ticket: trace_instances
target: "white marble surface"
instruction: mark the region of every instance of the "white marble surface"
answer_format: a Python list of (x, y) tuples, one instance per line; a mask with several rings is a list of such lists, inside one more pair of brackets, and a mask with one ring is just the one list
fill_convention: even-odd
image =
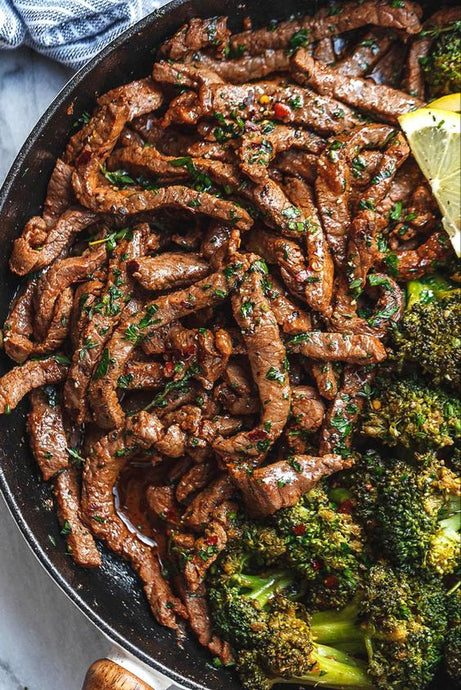
[[(12, 518), (2, 497), (0, 498), (0, 690), (80, 690), (86, 669), (94, 660), (113, 652), (111, 645), (73, 605), (42, 568), (22, 537)], [(15, 156), (39, 117), (72, 73), (68, 70), (26, 49), (12, 52), (0, 51), (0, 183), (2, 182)]]

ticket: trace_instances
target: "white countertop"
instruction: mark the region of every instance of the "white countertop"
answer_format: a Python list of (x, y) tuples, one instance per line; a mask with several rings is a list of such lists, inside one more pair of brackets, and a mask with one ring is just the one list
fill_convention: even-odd
[[(68, 599), (43, 569), (30, 550), (15, 524), (2, 497), (0, 497), (0, 690), (80, 690), (86, 670), (93, 661), (110, 653), (112, 646)], [(30, 131), (53, 98), (71, 75), (70, 71), (26, 49), (15, 51), (0, 51), (0, 184)]]

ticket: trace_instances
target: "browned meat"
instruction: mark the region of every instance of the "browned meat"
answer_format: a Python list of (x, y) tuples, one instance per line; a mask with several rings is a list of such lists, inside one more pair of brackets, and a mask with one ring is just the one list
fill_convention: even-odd
[(73, 303), (69, 330), (72, 347), (75, 349), (78, 345), (80, 334), (86, 326), (93, 314), (94, 307), (98, 305), (104, 285), (102, 281), (104, 275), (101, 271), (101, 275), (90, 280), (84, 282), (77, 286), (74, 292)]
[(368, 335), (335, 333), (326, 333), (318, 331), (312, 331), (296, 336), (286, 343), (287, 352), (300, 353), (309, 358), (320, 361), (340, 361), (364, 365), (383, 361), (387, 356), (385, 348), (377, 338)]
[[(367, 73), (371, 72), (373, 68), (386, 53), (396, 37), (388, 31), (376, 28), (365, 33), (361, 41), (355, 45), (352, 51), (333, 66), (336, 71), (349, 77), (365, 76)], [(316, 60), (321, 59), (314, 55)]]
[(148, 487), (146, 494), (147, 505), (149, 510), (155, 518), (165, 520), (171, 524), (177, 524), (179, 517), (178, 507), (175, 498), (174, 486), (155, 486), (153, 485)]
[(91, 377), (105, 351), (105, 345), (113, 330), (119, 322), (124, 312), (133, 310), (133, 302), (126, 302), (130, 294), (131, 282), (128, 277), (127, 266), (128, 261), (144, 254), (143, 244), (146, 228), (141, 225), (134, 229), (131, 241), (128, 234), (118, 241), (109, 264), (106, 284), (102, 292), (100, 301), (90, 307), (92, 311), (88, 313), (88, 322), (81, 332), (77, 346), (74, 351), (72, 362), (64, 389), (64, 400), (66, 408), (70, 415), (80, 423), (84, 421), (87, 411), (85, 400)]
[(158, 297), (156, 301), (148, 303), (137, 313), (135, 318), (132, 314), (124, 318), (106, 345), (108, 364), (107, 368), (94, 382), (95, 395), (92, 402), (95, 417), (102, 428), (114, 428), (120, 426), (125, 418), (116, 394), (116, 384), (135, 346), (152, 332), (176, 320), (210, 305), (214, 306), (222, 302), (233, 288), (246, 268), (244, 261), (229, 264), (225, 272), (218, 272), (198, 282), (189, 288)]
[(320, 395), (327, 400), (331, 400), (336, 396), (338, 388), (338, 378), (332, 362), (313, 362), (311, 366), (311, 373), (316, 383)]
[(196, 61), (188, 64), (180, 63), (176, 63), (169, 61), (161, 61), (154, 63), (153, 70), (153, 77), (155, 81), (162, 83), (172, 84), (180, 88), (196, 88), (203, 84), (224, 83), (220, 76), (216, 72), (205, 67), (200, 63)]
[(58, 473), (54, 480), (54, 492), (61, 532), (66, 538), (68, 551), (77, 565), (84, 567), (97, 567), (101, 565), (101, 558), (90, 530), (82, 522), (80, 516), (80, 494), (78, 482), (78, 469), (71, 467)]
[(239, 508), (236, 504), (230, 501), (224, 501), (216, 510), (212, 515), (210, 521), (206, 527), (203, 535), (196, 540), (184, 568), (184, 576), (190, 592), (195, 592), (203, 582), (206, 574), (210, 567), (216, 560), (221, 552), (225, 549), (228, 540), (227, 533), (229, 523)]
[(370, 394), (370, 385), (375, 375), (374, 367), (358, 367), (347, 365), (344, 370), (342, 384), (327, 413), (321, 434), (320, 455), (332, 453), (338, 453), (345, 458), (350, 456), (350, 449), (354, 427), (357, 421), (365, 399)]
[(374, 273), (371, 277), (374, 292), (378, 291), (380, 295), (372, 315), (367, 320), (357, 315), (357, 302), (344, 279), (338, 279), (336, 289), (336, 299), (334, 312), (331, 319), (331, 327), (335, 330), (345, 333), (356, 333), (381, 338), (386, 336), (391, 328), (401, 319), (404, 307), (404, 297), (401, 289), (395, 281), (385, 274)]
[(223, 641), (213, 633), (213, 627), (207, 601), (206, 590), (204, 585), (200, 586), (195, 592), (188, 592), (186, 585), (182, 577), (179, 576), (175, 578), (175, 583), (187, 611), (190, 627), (197, 637), (200, 644), (208, 648), (211, 653), (216, 657), (220, 659), (224, 666), (232, 663), (233, 659), (229, 643)]
[(263, 276), (254, 265), (243, 279), (238, 291), (232, 298), (232, 304), (234, 316), (242, 332), (246, 347), (253, 377), (257, 386), (262, 408), (261, 418), (258, 426), (250, 431), (241, 433), (229, 439), (218, 438), (214, 444), (214, 449), (224, 457), (256, 457), (260, 459), (265, 456), (270, 447), (281, 434), (286, 423), (290, 408), (290, 389), (286, 367), (286, 354), (275, 318), (268, 301), (264, 294)]
[[(260, 119), (275, 118), (282, 119), (285, 124), (289, 123), (306, 126), (322, 134), (338, 133), (350, 130), (361, 122), (351, 109), (326, 95), (318, 95), (311, 91), (291, 84), (287, 86), (285, 82), (274, 80), (242, 85), (214, 84), (201, 86), (199, 98), (204, 115), (213, 115), (217, 112), (224, 117), (230, 118), (236, 109), (242, 119)], [(284, 116), (277, 115), (280, 111), (280, 103), (284, 106)]]
[(15, 240), (10, 260), (10, 267), (13, 272), (21, 276), (31, 272), (39, 270), (49, 265), (63, 252), (68, 250), (77, 234), (94, 223), (96, 219), (96, 214), (84, 208), (75, 206), (67, 209), (49, 230), (41, 217), (33, 217), (27, 222), (22, 234), (19, 238)]
[(277, 322), (285, 334), (294, 334), (310, 330), (311, 326), (311, 320), (310, 315), (292, 301), (286, 294), (281, 284), (272, 276), (267, 276), (265, 282), (265, 295), (268, 299)]
[(301, 212), (302, 216), (307, 219), (307, 230), (306, 239), (307, 245), (308, 267), (304, 288), (306, 300), (310, 307), (327, 317), (331, 311), (331, 304), (333, 288), (334, 264), (326, 240), (314, 200), (313, 190), (303, 181), (296, 178), (289, 178), (285, 188), (289, 197)]
[(210, 462), (204, 462), (202, 463), (193, 465), (180, 479), (176, 487), (175, 494), (176, 500), (183, 504), (189, 497), (199, 491), (203, 490), (210, 482), (216, 470)]
[(161, 573), (161, 568), (157, 557), (152, 548), (140, 541), (135, 532), (130, 532), (126, 525), (116, 513), (112, 491), (120, 472), (133, 450), (123, 431), (115, 431), (102, 438), (93, 445), (84, 467), (81, 504), (84, 521), (94, 534), (101, 539), (116, 553), (130, 561), (143, 583), (146, 595), (155, 616), (161, 624), (171, 628), (178, 628), (177, 616), (187, 617), (186, 612), (182, 604), (173, 593)]
[(257, 56), (246, 55), (239, 59), (225, 60), (217, 60), (204, 53), (200, 53), (193, 58), (195, 61), (196, 57), (199, 65), (203, 66), (217, 74), (225, 81), (237, 84), (256, 79), (261, 79), (275, 73), (288, 71), (289, 67), (289, 57), (284, 50), (272, 50), (270, 49)]
[[(351, 191), (353, 162), (364, 148), (380, 148), (393, 146), (393, 138), (398, 139), (396, 146), (402, 142), (401, 137), (395, 137), (391, 128), (385, 125), (371, 124), (358, 128), (350, 135), (330, 140), (318, 163), (318, 176), (316, 182), (316, 191), (317, 205), (320, 212), (328, 243), (334, 259), (338, 266), (343, 266), (345, 262), (347, 239), (351, 223), (351, 216), (349, 206), (349, 199)], [(383, 174), (376, 179), (376, 184), (371, 184), (367, 189), (367, 193), (372, 199), (375, 194), (381, 200), (383, 189), (388, 189), (390, 184), (387, 180), (388, 172), (394, 174), (397, 162), (388, 154), (385, 163), (380, 163)], [(402, 157), (404, 151), (408, 152), (406, 145), (402, 143)], [(362, 193), (362, 198), (367, 199), (366, 193)]]
[(304, 455), (292, 456), (290, 460), (285, 460), (257, 469), (251, 474), (241, 470), (232, 472), (233, 482), (242, 490), (248, 511), (253, 515), (262, 516), (271, 515), (283, 507), (288, 507), (293, 505), (323, 477), (351, 466), (351, 461), (333, 453), (319, 457)]
[(55, 389), (36, 389), (30, 394), (31, 410), (28, 416), (28, 433), (33, 454), (39, 466), (44, 480), (48, 480), (61, 471), (69, 467), (70, 457), (67, 449), (68, 443), (62, 417), (62, 413)]
[(439, 263), (452, 254), (452, 249), (446, 234), (444, 231), (436, 231), (416, 249), (401, 249), (395, 252), (396, 276), (399, 280), (409, 280), (419, 278), (436, 270)]
[(325, 147), (324, 140), (310, 132), (304, 130), (277, 124), (271, 131), (265, 133), (264, 128), (244, 134), (241, 138), (241, 145), (238, 151), (241, 169), (246, 174), (256, 183), (263, 183), (268, 177), (268, 166), (277, 154), (292, 148), (299, 149), (314, 154), (319, 154)]
[(71, 181), (73, 168), (62, 160), (58, 158), (48, 184), (47, 193), (43, 208), (43, 212), (42, 217), (45, 222), (47, 227), (52, 227), (64, 212), (68, 206), (72, 205), (73, 201), (73, 191)]
[(221, 223), (212, 222), (203, 237), (200, 252), (205, 259), (209, 262), (213, 269), (218, 270), (222, 270), (239, 248), (240, 244), (240, 235), (239, 231)]
[(402, 44), (399, 42), (395, 42), (386, 53), (376, 64), (373, 70), (369, 73), (368, 77), (373, 80), (376, 84), (384, 84), (396, 88), (401, 88), (401, 78), (403, 66), (402, 63)]
[(35, 389), (50, 384), (55, 384), (64, 380), (67, 373), (68, 365), (62, 362), (61, 356), (58, 355), (39, 360), (31, 360), (20, 366), (15, 367), (6, 373), (0, 380), (0, 414), (8, 414), (15, 408), (26, 394)]
[(319, 94), (332, 96), (340, 101), (360, 110), (372, 117), (394, 124), (398, 123), (398, 116), (421, 107), (425, 104), (423, 100), (403, 92), (381, 84), (377, 84), (370, 80), (357, 77), (350, 77), (336, 71), (313, 59), (306, 50), (300, 49), (292, 59), (291, 66), (293, 78), (301, 84), (315, 89)]
[(210, 484), (193, 499), (183, 516), (183, 521), (187, 528), (191, 529), (196, 532), (203, 532), (217, 508), (225, 501), (231, 498), (235, 491), (235, 489), (228, 475), (224, 473)]
[(272, 174), (277, 171), (291, 175), (296, 175), (304, 179), (311, 184), (314, 183), (317, 173), (317, 156), (292, 149), (278, 155), (271, 169)]
[(210, 266), (196, 254), (191, 254), (175, 252), (165, 252), (154, 257), (142, 257), (130, 261), (128, 267), (134, 277), (145, 289), (158, 291), (188, 285), (206, 276), (210, 271)]
[(295, 386), (292, 390), (292, 397), (291, 414), (296, 425), (304, 431), (314, 431), (320, 427), (323, 421), (325, 410), (324, 405), (315, 389), (309, 386)]
[(31, 353), (33, 348), (33, 344), (31, 339), (33, 331), (33, 304), (36, 282), (32, 280), (27, 285), (25, 289), (16, 297), (11, 306), (8, 317), (3, 326), (3, 344), (6, 354), (17, 363), (23, 363)]
[(36, 312), (35, 319), (35, 334), (39, 339), (44, 337), (52, 320), (54, 308), (59, 295), (72, 284), (90, 277), (92, 273), (102, 266), (106, 259), (106, 248), (104, 244), (96, 247), (93, 251), (89, 250), (84, 252), (82, 256), (69, 258), (55, 262), (37, 284)]
[(161, 388), (167, 382), (165, 377), (163, 365), (158, 362), (146, 361), (129, 361), (125, 368), (124, 374), (119, 377), (117, 384), (119, 388), (131, 390), (141, 389), (154, 390)]
[(403, 6), (394, 7), (385, 0), (368, 0), (364, 2), (351, 2), (345, 3), (338, 14), (325, 16), (321, 9), (318, 14), (281, 22), (274, 28), (265, 28), (254, 31), (245, 31), (232, 37), (230, 45), (234, 51), (245, 51), (251, 54), (258, 54), (268, 49), (287, 48), (295, 33), (302, 32), (308, 41), (317, 41), (325, 37), (329, 37), (370, 24), (402, 30), (410, 34), (415, 34), (419, 32), (421, 27), (419, 21), (421, 10), (417, 4), (407, 0)]
[(316, 60), (319, 60), (327, 64), (331, 64), (335, 62), (336, 57), (334, 49), (333, 39), (330, 37), (326, 37), (319, 40), (316, 45), (314, 51), (314, 56)]
[(205, 19), (193, 19), (179, 29), (173, 37), (162, 44), (159, 53), (173, 60), (181, 59), (189, 54), (203, 49), (210, 48), (218, 55), (223, 56), (229, 41), (230, 32), (227, 26), (227, 17), (213, 17)]

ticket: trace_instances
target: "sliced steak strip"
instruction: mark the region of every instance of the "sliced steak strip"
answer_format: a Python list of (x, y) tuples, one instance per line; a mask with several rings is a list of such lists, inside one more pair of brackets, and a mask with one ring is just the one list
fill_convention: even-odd
[[(395, 275), (397, 279), (403, 281), (420, 278), (424, 275), (432, 273), (437, 269), (439, 263), (453, 254), (453, 250), (448, 240), (447, 234), (442, 230), (437, 230), (428, 237), (420, 246), (415, 249), (400, 249), (395, 252), (396, 261), (395, 259), (396, 266)], [(385, 264), (382, 270), (386, 270)]]
[(6, 373), (0, 380), (0, 414), (7, 414), (15, 408), (26, 394), (35, 389), (46, 385), (59, 383), (64, 380), (67, 374), (68, 365), (60, 363), (60, 356), (56, 355), (45, 359), (35, 360), (30, 360), (21, 366), (15, 367)]
[(308, 263), (308, 267), (304, 289), (306, 300), (310, 307), (327, 317), (331, 312), (331, 304), (333, 289), (334, 266), (315, 203), (313, 189), (303, 181), (296, 178), (288, 178), (285, 187), (287, 193), (289, 197), (301, 212), (302, 217), (307, 219), (307, 232), (306, 236)]
[[(242, 85), (222, 85), (218, 84), (204, 85), (200, 88), (199, 99), (203, 114), (210, 116), (217, 113), (226, 118), (232, 118), (232, 113), (238, 112), (241, 119), (273, 119), (281, 109), (276, 104), (283, 104), (283, 116), (279, 116), (285, 125), (289, 123), (306, 126), (321, 134), (329, 134), (347, 131), (360, 124), (360, 120), (350, 108), (326, 95), (319, 95), (308, 89), (275, 80)], [(296, 107), (292, 107), (289, 103), (294, 103)]]
[(322, 95), (327, 95), (360, 110), (370, 116), (394, 124), (398, 124), (398, 117), (410, 111), (425, 106), (425, 101), (388, 86), (377, 84), (371, 80), (358, 77), (350, 77), (340, 73), (313, 59), (306, 50), (301, 49), (294, 56), (291, 63), (292, 77), (302, 85), (311, 87)]
[[(316, 185), (317, 206), (320, 212), (328, 243), (335, 262), (339, 266), (343, 266), (346, 258), (346, 247), (351, 221), (351, 213), (349, 207), (349, 201), (353, 176), (353, 162), (364, 148), (381, 149), (388, 144), (392, 145), (393, 129), (386, 125), (372, 124), (362, 126), (349, 135), (330, 139), (325, 150), (319, 158)], [(377, 178), (376, 184), (371, 185), (368, 189), (370, 194), (375, 194), (380, 197), (383, 186), (387, 184), (387, 179), (384, 175)], [(395, 164), (392, 158), (387, 157), (387, 167), (392, 169)], [(385, 166), (381, 164), (384, 171)]]
[(219, 75), (224, 81), (236, 84), (242, 83), (256, 79), (261, 79), (275, 73), (288, 71), (289, 67), (289, 57), (284, 50), (274, 50), (270, 49), (257, 56), (246, 55), (239, 59), (217, 60), (204, 53), (200, 53), (193, 58), (196, 59), (199, 65), (204, 66), (208, 69)]
[(180, 479), (176, 487), (175, 494), (176, 500), (181, 503), (183, 503), (188, 500), (190, 496), (204, 489), (209, 484), (215, 473), (214, 463), (210, 462), (204, 462), (202, 463), (193, 465)]
[(116, 553), (130, 562), (143, 583), (146, 595), (154, 615), (161, 624), (174, 629), (178, 627), (177, 616), (187, 617), (186, 612), (182, 604), (173, 593), (161, 573), (161, 569), (157, 556), (151, 547), (143, 543), (134, 532), (130, 532), (115, 510), (113, 490), (120, 472), (130, 456), (135, 450), (126, 434), (121, 429), (103, 437), (92, 446), (92, 451), (86, 461), (83, 474), (82, 497), (82, 512), (84, 520), (94, 535), (101, 539)]
[(213, 52), (222, 57), (224, 56), (226, 47), (228, 46), (230, 32), (227, 26), (227, 17), (213, 17), (204, 19), (194, 18), (178, 30), (171, 39), (163, 43), (159, 50), (159, 54), (174, 60), (182, 59), (190, 53), (194, 53), (204, 49), (211, 48)]
[(344, 458), (350, 456), (350, 449), (353, 432), (365, 400), (370, 392), (370, 385), (375, 375), (374, 367), (359, 367), (347, 365), (344, 370), (341, 387), (327, 412), (323, 428), (321, 432), (320, 455), (324, 456), (330, 453), (337, 453)]
[(231, 37), (231, 49), (240, 52), (244, 49), (250, 54), (258, 54), (268, 49), (274, 49), (287, 48), (295, 34), (305, 41), (313, 42), (371, 24), (381, 27), (389, 27), (404, 31), (410, 34), (417, 34), (421, 27), (419, 20), (421, 9), (417, 4), (407, 0), (404, 6), (394, 7), (385, 0), (370, 0), (363, 2), (348, 2), (341, 6), (341, 10), (338, 14), (325, 16), (323, 9), (313, 16), (306, 16), (278, 23), (275, 28), (265, 28), (253, 31), (245, 31)]
[(261, 418), (258, 426), (250, 431), (241, 433), (228, 439), (217, 438), (213, 446), (220, 455), (231, 458), (250, 457), (262, 459), (282, 432), (287, 420), (290, 408), (290, 388), (286, 366), (286, 352), (280, 337), (278, 326), (268, 300), (264, 294), (263, 275), (254, 267), (244, 278), (237, 293), (232, 298), (233, 314), (242, 332), (249, 358), (253, 378), (257, 386), (262, 408)]
[(210, 266), (196, 254), (173, 252), (165, 252), (155, 257), (141, 257), (135, 260), (131, 260), (128, 266), (134, 278), (146, 289), (156, 291), (175, 288), (190, 284), (205, 277), (210, 271)]
[(59, 296), (65, 289), (74, 283), (90, 277), (92, 273), (104, 264), (107, 254), (105, 245), (100, 245), (93, 251), (87, 250), (80, 256), (68, 258), (55, 262), (37, 284), (37, 292), (35, 322), (35, 333), (38, 339), (43, 338), (47, 331), (53, 316), (54, 307)]
[(131, 241), (129, 232), (118, 241), (109, 264), (106, 285), (102, 291), (100, 301), (89, 307), (88, 316), (88, 322), (81, 332), (78, 344), (74, 351), (72, 362), (64, 389), (64, 402), (69, 415), (79, 423), (83, 422), (87, 413), (86, 397), (92, 374), (103, 354), (105, 345), (113, 330), (117, 326), (122, 314), (126, 309), (132, 311), (135, 307), (131, 301), (127, 303), (130, 293), (132, 284), (127, 271), (127, 262), (140, 256), (144, 253), (144, 240), (148, 227), (139, 224), (133, 232)]
[(183, 518), (184, 525), (195, 532), (203, 532), (210, 521), (217, 508), (225, 501), (231, 498), (235, 492), (235, 488), (227, 473), (217, 478), (195, 497), (185, 512)]
[(317, 362), (313, 361), (310, 369), (320, 395), (327, 400), (332, 400), (336, 396), (338, 388), (338, 377), (336, 373), (332, 362)]
[(49, 265), (63, 252), (67, 252), (78, 233), (87, 228), (94, 223), (97, 217), (95, 213), (82, 207), (72, 206), (63, 212), (54, 225), (48, 229), (44, 220), (39, 217), (33, 217), (26, 223), (22, 235), (15, 240), (9, 266), (13, 272), (22, 276), (34, 271), (38, 271)]
[(282, 125), (276, 125), (270, 132), (251, 132), (243, 134), (238, 154), (241, 170), (256, 183), (263, 183), (268, 177), (268, 167), (276, 155), (291, 148), (300, 149), (312, 154), (318, 154), (326, 147), (323, 139), (308, 131)]
[(77, 565), (84, 567), (97, 567), (101, 565), (101, 558), (90, 530), (82, 523), (80, 516), (80, 493), (78, 481), (78, 472), (76, 468), (70, 467), (57, 474), (54, 480), (54, 493), (59, 523), (61, 527), (61, 532), (66, 538), (68, 551)]
[(47, 193), (43, 208), (42, 217), (48, 227), (52, 227), (57, 222), (59, 218), (73, 202), (73, 190), (71, 181), (72, 179), (73, 168), (62, 160), (58, 158), (48, 184)]
[(212, 515), (209, 523), (205, 529), (204, 534), (196, 540), (187, 560), (184, 569), (184, 576), (190, 592), (195, 592), (204, 581), (205, 576), (212, 564), (216, 561), (220, 554), (226, 547), (228, 538), (227, 533), (232, 517), (238, 512), (238, 505), (230, 501), (224, 501), (216, 510)]
[[(361, 41), (355, 45), (351, 53), (339, 61), (334, 65), (334, 69), (339, 73), (351, 77), (364, 76), (371, 71), (381, 58), (385, 55), (389, 48), (395, 40), (395, 36), (388, 31), (377, 28), (365, 33)], [(316, 60), (320, 58), (314, 56)]]
[(293, 353), (300, 353), (309, 358), (319, 361), (339, 361), (364, 365), (383, 361), (387, 356), (386, 350), (379, 339), (368, 335), (354, 334), (350, 335), (342, 333), (326, 333), (318, 331), (312, 331), (298, 335), (286, 342), (287, 351)]
[(6, 354), (17, 363), (23, 363), (29, 356), (33, 349), (33, 344), (31, 338), (33, 333), (34, 297), (36, 285), (36, 281), (31, 280), (25, 288), (15, 299), (11, 305), (9, 313), (3, 327), (3, 344)]
[(124, 374), (120, 376), (117, 382), (119, 388), (131, 390), (142, 389), (155, 390), (163, 387), (167, 381), (164, 372), (164, 367), (160, 362), (138, 361), (129, 361), (125, 368)]
[(40, 468), (44, 481), (48, 480), (63, 470), (69, 468), (70, 457), (67, 451), (68, 444), (62, 416), (62, 411), (55, 390), (51, 389), (35, 389), (30, 395), (31, 409), (29, 413), (27, 426), (31, 448), (36, 461)]
[(106, 371), (94, 382), (94, 396), (92, 400), (93, 410), (99, 426), (109, 429), (121, 426), (124, 418), (124, 414), (117, 397), (116, 388), (118, 378), (123, 374), (124, 368), (135, 346), (151, 333), (166, 325), (208, 306), (213, 306), (221, 303), (240, 280), (246, 267), (245, 262), (237, 261), (222, 271), (215, 273), (186, 289), (177, 291), (167, 295), (158, 297), (155, 301), (147, 303), (135, 316), (131, 315), (126, 317), (112, 336), (106, 345), (108, 365)]
[(339, 455), (330, 454), (317, 457), (306, 455), (295, 455), (291, 459), (278, 462), (255, 470), (251, 475), (242, 470), (232, 472), (232, 478), (238, 488), (242, 491), (248, 511), (253, 515), (261, 517), (273, 514), (282, 508), (292, 506), (322, 478), (340, 470), (350, 467), (352, 463)]
[(291, 335), (306, 331), (311, 329), (311, 319), (309, 314), (291, 300), (286, 294), (281, 284), (271, 275), (267, 275), (264, 282), (265, 295), (268, 299), (277, 322), (284, 334)]

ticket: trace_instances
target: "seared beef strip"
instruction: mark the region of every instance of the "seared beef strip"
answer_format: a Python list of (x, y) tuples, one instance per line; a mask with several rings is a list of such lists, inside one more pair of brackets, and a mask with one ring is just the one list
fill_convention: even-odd
[(217, 439), (214, 444), (214, 449), (224, 457), (244, 457), (263, 458), (271, 446), (282, 432), (288, 417), (290, 406), (290, 389), (286, 361), (286, 354), (275, 318), (264, 292), (264, 275), (254, 265), (244, 278), (238, 290), (232, 299), (234, 317), (242, 331), (247, 350), (253, 377), (256, 383), (262, 407), (261, 419), (257, 427), (248, 432), (243, 432), (229, 439)]
[(26, 394), (35, 389), (50, 384), (57, 384), (64, 380), (67, 374), (68, 365), (62, 362), (61, 356), (55, 355), (44, 359), (30, 360), (19, 366), (15, 367), (6, 373), (0, 380), (0, 414), (9, 414), (19, 403)]
[(325, 37), (329, 37), (370, 24), (402, 30), (410, 34), (417, 34), (421, 27), (419, 21), (421, 13), (420, 7), (416, 3), (406, 0), (404, 5), (394, 6), (385, 0), (367, 0), (363, 2), (348, 2), (343, 5), (339, 13), (325, 16), (321, 9), (317, 14), (280, 22), (273, 28), (265, 28), (252, 31), (245, 31), (231, 37), (230, 46), (235, 51), (245, 51), (251, 54), (258, 54), (268, 49), (287, 48), (296, 33), (307, 42), (320, 40)]
[[(334, 66), (335, 71), (346, 76), (351, 77), (364, 76), (370, 72), (387, 51), (395, 39), (395, 35), (386, 30), (375, 28), (365, 33), (362, 39), (353, 49), (351, 53), (336, 63)], [(319, 60), (318, 56), (314, 55), (315, 60)]]
[(157, 291), (179, 287), (190, 284), (206, 276), (210, 270), (209, 264), (201, 260), (199, 255), (173, 252), (165, 252), (155, 257), (143, 257), (130, 261), (128, 266), (133, 276), (145, 289)]
[(45, 389), (36, 389), (30, 394), (31, 410), (28, 416), (28, 431), (33, 454), (39, 466), (44, 480), (48, 480), (65, 469), (69, 468), (70, 458), (68, 451), (68, 443), (64, 426), (61, 407), (55, 389), (50, 387)]
[(293, 78), (302, 85), (311, 87), (322, 95), (328, 95), (355, 108), (376, 119), (380, 119), (396, 125), (398, 116), (424, 106), (424, 101), (416, 97), (412, 97), (402, 91), (358, 77), (350, 77), (342, 74), (320, 62), (316, 62), (305, 49), (301, 49), (292, 57), (291, 66)]
[(320, 361), (339, 361), (364, 365), (383, 361), (387, 355), (385, 348), (377, 338), (371, 336), (358, 334), (328, 333), (317, 331), (297, 335), (286, 343), (287, 352), (300, 353), (309, 358)]
[(172, 38), (163, 43), (159, 51), (160, 55), (165, 56), (173, 60), (184, 58), (189, 53), (193, 53), (203, 49), (210, 48), (218, 55), (223, 56), (229, 40), (230, 32), (227, 26), (227, 17), (213, 17), (205, 19), (193, 19), (178, 30)]
[(281, 508), (292, 506), (323, 477), (351, 466), (351, 461), (334, 454), (325, 454), (321, 457), (316, 457), (305, 455), (295, 455), (288, 460), (283, 460), (256, 470), (251, 474), (244, 470), (232, 470), (232, 478), (238, 488), (242, 491), (248, 512), (252, 515), (260, 517), (271, 515)]

